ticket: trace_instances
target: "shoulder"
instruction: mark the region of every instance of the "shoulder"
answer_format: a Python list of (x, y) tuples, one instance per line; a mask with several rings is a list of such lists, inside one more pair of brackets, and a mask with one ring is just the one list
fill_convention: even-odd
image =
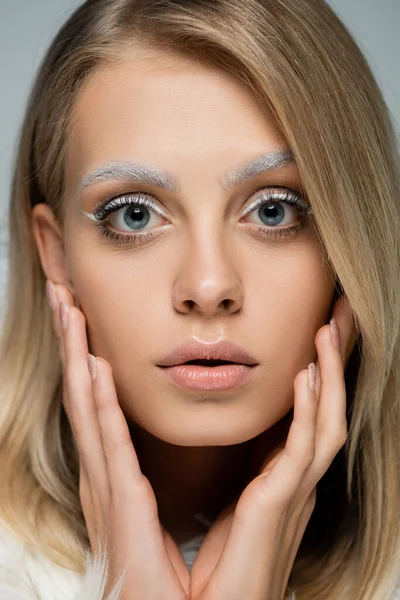
[[(83, 576), (70, 570), (58, 566), (43, 555), (33, 555), (21, 541), (3, 528), (0, 528), (0, 600), (103, 600), (105, 584), (107, 577), (107, 559), (104, 554), (94, 558), (92, 554), (87, 554), (85, 566), (85, 572)], [(118, 600), (119, 595), (115, 585), (113, 592), (108, 596), (107, 600)]]

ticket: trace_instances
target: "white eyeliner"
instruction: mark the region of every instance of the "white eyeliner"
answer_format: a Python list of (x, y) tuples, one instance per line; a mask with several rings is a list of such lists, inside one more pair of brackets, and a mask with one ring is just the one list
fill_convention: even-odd
[(96, 218), (93, 213), (90, 213), (83, 211), (83, 214), (88, 217), (88, 218), (92, 220), (96, 220), (96, 221), (100, 219), (96, 219)]

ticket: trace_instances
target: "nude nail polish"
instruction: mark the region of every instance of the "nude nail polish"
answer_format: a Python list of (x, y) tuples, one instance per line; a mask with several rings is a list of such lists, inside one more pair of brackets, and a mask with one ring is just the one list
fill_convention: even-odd
[(314, 363), (313, 362), (308, 365), (308, 366), (309, 386), (312, 391), (315, 391), (316, 385), (316, 368)]
[(61, 327), (65, 330), (67, 329), (68, 317), (67, 315), (68, 311), (68, 307), (65, 303), (61, 302), (60, 301), (59, 310), (59, 316)]
[(92, 380), (93, 382), (96, 378), (97, 372), (96, 363), (96, 359), (93, 355), (89, 353), (88, 356), (88, 366), (89, 372)]
[(330, 322), (331, 332), (332, 342), (335, 347), (339, 352), (340, 350), (340, 334), (336, 319), (332, 318)]
[(51, 310), (53, 311), (57, 308), (58, 304), (54, 285), (50, 280), (46, 280), (46, 291), (48, 303), (50, 307)]

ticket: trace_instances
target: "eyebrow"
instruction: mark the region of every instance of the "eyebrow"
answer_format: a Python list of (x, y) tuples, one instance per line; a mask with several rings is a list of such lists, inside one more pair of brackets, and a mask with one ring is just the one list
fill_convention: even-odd
[[(79, 193), (88, 187), (98, 182), (106, 180), (121, 180), (143, 182), (148, 183), (170, 192), (179, 192), (179, 181), (176, 176), (164, 170), (161, 170), (153, 165), (147, 165), (138, 163), (123, 161), (116, 161), (100, 167), (85, 177), (82, 181), (79, 187)], [(296, 162), (293, 153), (289, 150), (280, 150), (268, 152), (249, 161), (245, 164), (237, 167), (225, 173), (222, 177), (220, 181), (225, 190), (230, 190), (241, 183), (261, 174), (281, 167), (287, 164)]]

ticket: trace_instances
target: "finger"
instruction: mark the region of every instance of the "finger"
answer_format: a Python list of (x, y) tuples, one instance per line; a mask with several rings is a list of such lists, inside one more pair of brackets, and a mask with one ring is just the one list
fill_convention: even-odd
[(357, 341), (357, 329), (355, 320), (347, 296), (341, 296), (335, 304), (332, 316), (336, 321), (338, 325), (340, 333), (340, 351), (345, 367), (354, 348)]
[[(335, 304), (332, 316), (337, 321), (340, 333), (340, 351), (345, 369), (346, 367), (350, 356), (357, 342), (357, 330), (354, 318), (347, 297), (344, 295), (339, 298)], [(321, 384), (321, 375), (319, 361), (318, 358), (315, 363), (316, 367), (316, 390), (317, 398), (320, 398)]]
[[(300, 371), (294, 381), (295, 394), (293, 418), (286, 441), (284, 449), (267, 477), (264, 493), (269, 497), (274, 490), (278, 490), (278, 494), (283, 494), (283, 498), (289, 499), (300, 484), (305, 473), (312, 463), (315, 455), (316, 420), (318, 408), (318, 403), (315, 390), (310, 388), (310, 377), (315, 366), (312, 362), (309, 369)], [(265, 469), (269, 470), (271, 467), (267, 465)]]
[(330, 325), (325, 325), (317, 334), (315, 343), (317, 348), (321, 382), (316, 429), (316, 457), (314, 463), (318, 480), (331, 464), (334, 457), (347, 439), (346, 402), (346, 392), (344, 376), (344, 366), (340, 350), (335, 347), (334, 340), (337, 336)]
[(56, 336), (59, 342), (59, 347), (62, 363), (65, 359), (65, 353), (63, 335), (59, 317), (59, 303), (61, 301), (68, 305), (74, 305), (74, 300), (73, 296), (66, 286), (59, 284), (53, 284), (49, 280), (46, 284), (48, 296), (54, 297), (53, 312), (53, 325)]
[(69, 289), (65, 286), (57, 283), (54, 287), (58, 305), (54, 317), (54, 326), (59, 342), (59, 348), (61, 359), (63, 374), (63, 404), (68, 417), (70, 417), (66, 371), (65, 342), (65, 338), (61, 324), (60, 319), (59, 305), (61, 301), (68, 306), (75, 306), (75, 300)]
[(96, 376), (93, 382), (93, 387), (101, 438), (110, 482), (111, 492), (118, 497), (119, 493), (126, 492), (126, 481), (134, 487), (142, 484), (144, 479), (140, 467), (136, 452), (132, 442), (129, 429), (124, 415), (119, 405), (111, 368), (108, 362), (101, 358), (95, 357), (95, 365)]
[[(127, 561), (132, 565), (146, 564), (146, 569), (142, 571), (143, 577), (148, 576), (152, 582), (157, 575), (157, 564), (167, 564), (171, 577), (178, 578), (177, 572), (182, 573), (182, 564), (176, 571), (170, 560), (159, 520), (157, 501), (148, 479), (142, 474), (137, 456), (130, 436), (130, 432), (124, 415), (119, 405), (110, 364), (102, 358), (95, 357), (96, 376), (93, 384), (101, 436), (110, 484), (110, 522), (114, 530), (109, 535), (118, 539), (118, 548), (115, 560)], [(166, 597), (170, 593), (166, 590)], [(151, 557), (150, 562), (146, 557)]]
[(88, 367), (88, 348), (84, 315), (79, 309), (73, 306), (69, 306), (67, 312), (67, 327), (63, 332), (64, 336), (66, 363), (66, 378), (68, 390), (68, 401), (69, 417), (80, 456), (87, 472), (90, 485), (103, 495), (108, 493), (109, 485), (105, 459), (101, 441), (99, 424), (97, 418), (97, 412), (93, 396), (92, 383)]
[[(55, 297), (58, 305), (60, 301), (64, 302), (66, 304), (71, 306), (75, 306), (75, 301), (74, 297), (70, 291), (65, 285), (59, 284), (53, 284)], [(59, 337), (61, 337), (62, 332), (60, 327), (58, 321), (55, 321), (55, 328)]]
[(46, 292), (48, 303), (52, 311), (52, 318), (53, 328), (58, 342), (61, 361), (62, 363), (64, 360), (64, 351), (61, 332), (60, 328), (59, 317), (59, 300), (57, 296), (57, 292), (56, 287), (50, 280), (46, 280)]

